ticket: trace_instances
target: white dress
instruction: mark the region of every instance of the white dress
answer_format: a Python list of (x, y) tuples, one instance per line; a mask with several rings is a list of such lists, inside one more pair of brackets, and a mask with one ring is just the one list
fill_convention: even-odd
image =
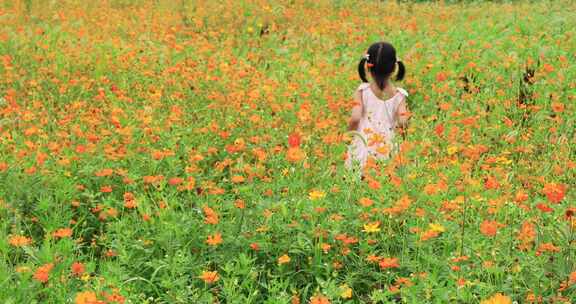
[(379, 159), (388, 159), (393, 152), (397, 147), (394, 143), (395, 129), (398, 123), (397, 118), (397, 112), (400, 105), (409, 94), (402, 88), (397, 88), (397, 93), (392, 97), (386, 100), (383, 100), (377, 97), (372, 90), (369, 83), (363, 83), (357, 89), (360, 93), (363, 109), (362, 116), (359, 122), (358, 131), (355, 136), (348, 149), (348, 153), (346, 161), (346, 166), (350, 168), (357, 162), (363, 169), (369, 156)]

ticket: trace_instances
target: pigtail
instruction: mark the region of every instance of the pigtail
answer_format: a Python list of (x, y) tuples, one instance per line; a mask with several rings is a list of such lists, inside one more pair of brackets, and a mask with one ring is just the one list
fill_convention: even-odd
[(358, 66), (358, 73), (361, 80), (365, 83), (369, 82), (368, 81), (366, 77), (365, 66), (367, 59), (366, 58), (362, 58), (359, 63)]
[(399, 81), (400, 81), (404, 78), (406, 70), (404, 65), (402, 61), (397, 61), (398, 67), (398, 71), (396, 76), (396, 80)]

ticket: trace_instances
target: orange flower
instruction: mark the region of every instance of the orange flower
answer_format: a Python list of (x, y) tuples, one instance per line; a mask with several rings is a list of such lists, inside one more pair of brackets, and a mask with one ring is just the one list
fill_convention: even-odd
[(105, 297), (108, 302), (102, 301), (100, 301), (96, 304), (105, 304), (110, 303), (110, 304), (114, 303), (121, 304), (125, 303), (125, 299), (122, 295), (118, 294), (118, 292), (116, 289), (113, 294), (109, 295), (108, 293), (104, 292), (102, 292), (102, 296)]
[(174, 178), (170, 178), (168, 183), (173, 186), (178, 185), (182, 183), (183, 183), (184, 179), (179, 177), (172, 177)]
[(49, 274), (52, 269), (55, 265), (53, 263), (49, 263), (39, 267), (36, 271), (33, 276), (34, 279), (42, 283), (46, 283), (49, 279)]
[(233, 175), (231, 179), (232, 183), (241, 183), (245, 181), (245, 178), (243, 176), (239, 175)]
[(359, 200), (359, 204), (364, 207), (369, 207), (373, 205), (373, 201), (371, 199), (363, 197)]
[(262, 162), (266, 160), (267, 155), (265, 150), (261, 148), (256, 148), (252, 150), (253, 155), (260, 161)]
[(163, 175), (158, 175), (160, 176), (144, 176), (143, 178), (143, 182), (146, 184), (155, 184), (160, 182), (165, 179)]
[(100, 177), (105, 177), (109, 176), (113, 174), (114, 170), (109, 168), (105, 168), (95, 173), (95, 176)]
[(129, 209), (133, 209), (137, 207), (137, 203), (135, 199), (135, 197), (131, 192), (127, 192), (123, 194), (124, 202), (124, 207)]
[(63, 228), (56, 230), (52, 235), (56, 238), (64, 238), (71, 237), (72, 235), (72, 229), (68, 228)]
[(382, 258), (379, 263), (380, 268), (383, 269), (394, 268), (398, 268), (399, 266), (398, 262), (398, 258)]
[(293, 294), (295, 295), (292, 295), (291, 300), (291, 304), (300, 304), (300, 299), (299, 299), (297, 294)]
[(484, 220), (480, 226), (480, 232), (486, 236), (492, 237), (496, 235), (497, 234), (497, 230), (501, 227), (503, 227), (503, 225), (495, 221)]
[(83, 275), (85, 271), (85, 267), (82, 263), (76, 262), (74, 262), (71, 266), (71, 271), (73, 275), (79, 277)]
[(372, 254), (370, 255), (365, 259), (369, 262), (375, 263), (380, 261), (381, 258)]
[(512, 304), (512, 302), (511, 298), (500, 293), (498, 293), (488, 299), (481, 301), (481, 304)]
[(203, 271), (201, 275), (198, 277), (201, 279), (206, 283), (214, 283), (218, 281), (219, 280), (219, 276), (217, 271)]
[(467, 280), (463, 278), (459, 278), (457, 281), (457, 285), (460, 287), (465, 286), (467, 281), (465, 281)]
[(133, 209), (137, 207), (137, 204), (135, 200), (130, 200), (132, 201), (127, 201), (124, 203), (124, 207), (128, 209)]
[(436, 74), (436, 81), (438, 82), (442, 82), (446, 80), (447, 78), (448, 77), (446, 72), (442, 71)]
[(519, 190), (516, 194), (514, 200), (515, 201), (519, 203), (526, 201), (529, 197), (527, 193), (522, 190)]
[(300, 148), (296, 147), (292, 147), (288, 149), (286, 155), (286, 159), (290, 162), (294, 162), (292, 163), (298, 162), (302, 160), (307, 156), (305, 154)]
[(9, 238), (9, 244), (15, 247), (21, 247), (30, 245), (32, 241), (31, 238), (19, 235), (11, 235)]
[(500, 185), (498, 181), (495, 177), (491, 176), (490, 176), (486, 178), (485, 183), (485, 189), (497, 189), (501, 186)]
[(205, 214), (205, 223), (214, 225), (218, 224), (219, 220), (218, 214), (212, 209), (209, 207), (206, 206), (202, 208)]
[(396, 202), (392, 207), (383, 209), (383, 213), (392, 215), (396, 215), (400, 214), (409, 209), (412, 203), (412, 201), (409, 196), (404, 195), (397, 201)]
[(330, 304), (330, 302), (328, 298), (324, 296), (319, 294), (319, 295), (312, 296), (310, 299), (310, 304)]
[(129, 201), (135, 200), (135, 197), (133, 193), (129, 192), (125, 192), (123, 195), (124, 202)]
[(83, 291), (85, 292), (80, 292), (76, 294), (75, 300), (75, 304), (94, 304), (98, 303), (98, 301), (95, 293), (91, 291)]
[(246, 206), (245, 202), (243, 200), (239, 199), (238, 199), (234, 202), (234, 206), (239, 209), (244, 209)]
[(368, 178), (367, 176), (366, 180), (368, 184), (368, 187), (373, 190), (379, 190), (381, 187), (381, 183), (378, 181), (372, 178)]
[(560, 203), (563, 199), (565, 195), (566, 190), (566, 186), (562, 184), (550, 183), (546, 183), (542, 191), (547, 197), (550, 202), (553, 203)]
[(569, 283), (572, 284), (576, 284), (576, 271), (573, 271), (569, 276)]
[(441, 234), (437, 231), (432, 229), (427, 229), (429, 230), (424, 231), (422, 235), (420, 236), (420, 240), (422, 241), (426, 241), (430, 239), (438, 237)]
[(223, 241), (221, 235), (221, 233), (217, 233), (215, 234), (207, 237), (206, 243), (212, 246), (216, 246), (222, 243)]
[(546, 73), (550, 73), (554, 71), (554, 67), (551, 65), (547, 63), (544, 63), (543, 66), (543, 68)]
[(551, 104), (552, 110), (556, 113), (560, 113), (564, 112), (565, 108), (565, 105), (562, 103), (556, 102), (552, 102)]
[(560, 247), (558, 247), (554, 245), (551, 243), (542, 243), (538, 248), (536, 252), (536, 255), (539, 256), (544, 252), (548, 252), (552, 253), (556, 252), (560, 252)]
[(521, 244), (519, 247), (522, 250), (528, 249), (532, 246), (530, 244), (534, 241), (536, 236), (535, 225), (530, 222), (527, 221), (522, 224), (522, 226), (518, 234), (517, 239), (520, 240)]

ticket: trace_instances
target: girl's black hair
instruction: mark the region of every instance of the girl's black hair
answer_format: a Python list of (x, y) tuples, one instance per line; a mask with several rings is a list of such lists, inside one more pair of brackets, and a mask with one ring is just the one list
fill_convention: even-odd
[(380, 90), (384, 89), (387, 81), (398, 65), (398, 71), (396, 76), (396, 80), (403, 80), (405, 73), (405, 66), (401, 61), (397, 61), (395, 48), (390, 43), (384, 42), (377, 42), (370, 46), (365, 56), (360, 61), (358, 67), (358, 72), (360, 77), (363, 82), (368, 82), (367, 77), (366, 79), (365, 65), (368, 65), (370, 73)]

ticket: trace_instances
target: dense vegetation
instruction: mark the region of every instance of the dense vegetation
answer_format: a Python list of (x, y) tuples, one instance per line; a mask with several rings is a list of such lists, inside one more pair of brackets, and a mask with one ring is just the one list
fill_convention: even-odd
[[(0, 1), (0, 299), (2, 303), (450, 303), (569, 303), (576, 297), (575, 228), (576, 135), (575, 131), (576, 65), (576, 5), (571, 1), (454, 4), (371, 1), (111, 1)], [(350, 134), (345, 132), (353, 92), (359, 83), (355, 68), (365, 49), (374, 41), (391, 41), (408, 68), (406, 81), (396, 84), (408, 90), (412, 116), (407, 138), (400, 143), (401, 153), (386, 163), (371, 162), (363, 182), (342, 166)]]

